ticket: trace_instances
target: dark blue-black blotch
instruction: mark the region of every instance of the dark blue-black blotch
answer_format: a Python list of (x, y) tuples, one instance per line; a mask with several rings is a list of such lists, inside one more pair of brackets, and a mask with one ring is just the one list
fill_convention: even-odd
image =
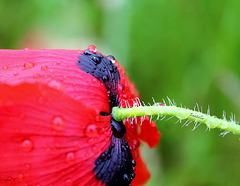
[(111, 57), (108, 59), (104, 56), (98, 53), (92, 53), (88, 50), (85, 50), (83, 54), (79, 56), (79, 59), (77, 65), (81, 67), (81, 70), (90, 74), (101, 81), (103, 83), (104, 83), (108, 91), (109, 97), (109, 101), (111, 108), (118, 105), (117, 85), (120, 79), (120, 75), (118, 70), (116, 66), (112, 63)]
[[(131, 184), (132, 180), (135, 176), (134, 170), (135, 170), (136, 163), (133, 159), (128, 143), (124, 137), (126, 132), (126, 127), (122, 122), (118, 122), (112, 118), (111, 121), (112, 138), (110, 146), (99, 156), (95, 162), (94, 172), (96, 175), (96, 179), (101, 180), (105, 184), (109, 186), (127, 186)], [(83, 54), (79, 56), (79, 59), (77, 65), (81, 67), (81, 70), (85, 72), (90, 74), (105, 84), (109, 98), (109, 102), (111, 110), (115, 106), (119, 106), (117, 91), (117, 86), (119, 82), (120, 78), (119, 72), (113, 62), (116, 59), (112, 56), (108, 56), (108, 58), (102, 55), (97, 53), (93, 53), (86, 49)], [(100, 112), (100, 115), (105, 116), (110, 115), (104, 112)]]
[(106, 151), (102, 153), (95, 163), (96, 167), (95, 166), (94, 171), (96, 174), (97, 179), (101, 179), (103, 183), (107, 183), (105, 184), (111, 186), (115, 185), (128, 186), (132, 181), (132, 180), (135, 176), (134, 170), (135, 170), (136, 163), (133, 159), (130, 148), (129, 147), (127, 142), (124, 137), (126, 130), (125, 126), (120, 122), (118, 122), (113, 119), (111, 121), (111, 125), (113, 133), (112, 140), (110, 145)]

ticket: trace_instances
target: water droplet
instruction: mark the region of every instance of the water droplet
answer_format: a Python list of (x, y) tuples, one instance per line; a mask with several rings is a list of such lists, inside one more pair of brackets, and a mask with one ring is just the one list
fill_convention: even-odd
[(32, 150), (34, 146), (32, 141), (30, 139), (26, 139), (22, 142), (21, 146), (23, 150), (27, 151), (31, 151)]
[(106, 157), (106, 154), (104, 153), (103, 152), (100, 156), (100, 157), (103, 161)]
[(129, 176), (126, 174), (123, 175), (123, 180), (125, 181), (129, 181)]
[(77, 54), (81, 54), (82, 52), (82, 51), (78, 49), (79, 50), (75, 50), (76, 55)]
[(62, 130), (65, 126), (65, 121), (63, 117), (59, 116), (54, 116), (51, 121), (51, 124), (54, 129), (58, 130)]
[(107, 153), (107, 158), (108, 160), (111, 159), (112, 155), (109, 153), (108, 155)]
[(125, 94), (123, 94), (122, 97), (123, 99), (127, 99), (129, 97)]
[[(92, 53), (88, 50), (84, 50), (84, 55), (91, 55)], [(80, 62), (81, 62), (81, 61), (80, 60)]]
[(105, 87), (104, 83), (101, 82), (100, 85), (101, 87)]
[(92, 59), (96, 64), (99, 64), (101, 62), (101, 58), (96, 56), (93, 56)]
[(107, 82), (109, 80), (109, 76), (104, 75), (102, 78), (104, 82)]
[(140, 156), (138, 154), (135, 150), (133, 153), (133, 158), (136, 159)]
[(135, 167), (136, 165), (136, 161), (134, 160), (132, 160), (132, 166)]
[(135, 149), (139, 147), (140, 145), (140, 141), (135, 139), (131, 142), (133, 143), (132, 148)]
[(70, 152), (66, 154), (65, 158), (66, 162), (70, 163), (74, 163), (76, 160), (76, 156), (74, 152)]
[(99, 121), (100, 119), (99, 115), (98, 117), (97, 115), (95, 118), (95, 121)]
[(84, 132), (85, 135), (89, 137), (94, 137), (98, 135), (98, 129), (95, 124), (91, 124), (89, 125), (88, 125)]
[(18, 173), (18, 177), (21, 181), (24, 177), (24, 176), (21, 172), (19, 175)]
[(73, 183), (71, 179), (67, 179), (66, 182), (65, 180), (66, 186), (72, 186)]
[(98, 151), (97, 145), (96, 147), (94, 144), (94, 147), (93, 145), (91, 149), (93, 153), (97, 153)]
[(115, 57), (110, 55), (106, 57), (114, 64), (115, 62)]
[(32, 166), (28, 163), (27, 163), (24, 165), (26, 169), (30, 169), (31, 167)]
[(31, 49), (27, 47), (23, 49), (27, 51), (30, 50), (31, 50)]
[(124, 87), (122, 84), (118, 84), (117, 90), (118, 88), (118, 94), (120, 94), (120, 96), (123, 92), (125, 88)]
[(5, 71), (8, 70), (8, 66), (3, 66), (3, 70)]
[(89, 143), (87, 144), (91, 144), (90, 145), (95, 143), (95, 139), (93, 138), (89, 138), (87, 142)]
[(64, 87), (61, 82), (55, 80), (51, 80), (53, 81), (50, 81), (48, 85), (53, 88), (56, 88), (58, 90), (63, 90), (64, 88)]
[(29, 69), (33, 67), (34, 67), (34, 63), (30, 62), (25, 62), (24, 65), (24, 69)]
[(96, 78), (93, 78), (92, 81), (95, 85), (98, 81)]
[(42, 65), (41, 70), (46, 71), (44, 70), (48, 70), (48, 66), (43, 66)]
[(92, 53), (96, 53), (97, 51), (96, 47), (93, 45), (89, 45), (91, 46), (88, 46), (89, 51)]
[(13, 75), (16, 76), (20, 74), (18, 72), (14, 72)]

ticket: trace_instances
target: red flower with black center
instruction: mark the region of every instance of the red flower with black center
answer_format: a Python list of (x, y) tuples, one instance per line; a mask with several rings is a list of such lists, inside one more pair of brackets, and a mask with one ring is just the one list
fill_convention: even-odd
[(21, 50), (0, 50), (0, 145), (0, 184), (9, 185), (107, 185), (139, 185), (144, 183), (148, 180), (150, 175), (140, 155), (139, 148), (140, 140), (146, 142), (151, 148), (158, 144), (160, 135), (154, 123), (149, 121), (148, 117), (129, 119), (122, 122), (115, 121), (111, 116), (111, 111), (113, 106), (131, 107), (139, 104), (138, 95), (135, 91), (135, 87), (124, 74), (124, 70), (112, 56), (105, 57), (101, 53), (97, 53), (93, 45), (87, 50), (33, 50), (29, 49)]

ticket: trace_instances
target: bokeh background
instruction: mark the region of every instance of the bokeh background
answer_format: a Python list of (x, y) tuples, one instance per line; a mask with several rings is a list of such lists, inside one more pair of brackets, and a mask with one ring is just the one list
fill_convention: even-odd
[[(240, 73), (240, 0), (234, 0), (20, 0), (0, 0), (0, 48), (21, 49), (27, 47), (34, 48), (49, 48), (86, 49), (88, 45), (94, 44), (105, 55), (114, 55), (127, 70), (128, 74), (135, 83), (145, 102), (153, 103), (152, 96), (157, 102), (167, 98), (174, 99), (177, 104), (183, 104), (192, 109), (197, 102), (206, 111), (209, 104), (211, 109), (211, 114), (222, 117), (222, 111), (226, 111), (228, 118), (233, 112), (240, 121)], [(147, 185), (174, 186), (206, 186), (225, 185), (236, 186), (240, 185), (240, 139), (238, 135), (229, 134), (224, 137), (218, 135), (222, 132), (216, 129), (206, 132), (206, 126), (200, 125), (196, 130), (192, 131), (194, 124), (182, 128), (184, 123), (176, 123), (177, 119), (157, 121), (157, 126), (162, 133), (161, 142), (158, 147), (153, 150), (143, 148), (145, 158), (153, 175)]]

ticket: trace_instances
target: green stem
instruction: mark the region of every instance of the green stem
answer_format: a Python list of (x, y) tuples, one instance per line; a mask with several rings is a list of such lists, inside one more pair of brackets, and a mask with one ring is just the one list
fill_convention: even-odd
[(181, 120), (186, 119), (192, 121), (206, 124), (208, 128), (212, 129), (214, 128), (218, 128), (226, 131), (235, 133), (240, 134), (240, 125), (238, 125), (238, 122), (230, 121), (225, 120), (227, 119), (219, 119), (214, 116), (212, 116), (188, 109), (174, 106), (140, 106), (138, 107), (126, 108), (122, 108), (114, 107), (112, 111), (112, 117), (117, 121), (121, 121), (127, 118), (143, 116), (149, 115), (153, 116), (154, 115), (160, 116), (158, 115), (165, 115), (174, 116)]

